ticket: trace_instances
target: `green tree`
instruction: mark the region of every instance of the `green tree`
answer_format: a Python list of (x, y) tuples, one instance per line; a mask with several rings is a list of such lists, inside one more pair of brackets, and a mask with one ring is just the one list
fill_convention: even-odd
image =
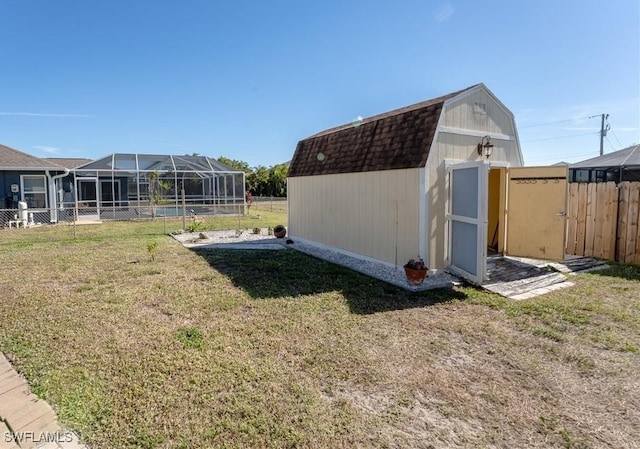
[(279, 197), (286, 196), (286, 182), (288, 170), (288, 164), (279, 164), (274, 166), (269, 169), (269, 185), (270, 195)]
[(216, 160), (232, 168), (244, 171), (246, 175), (246, 183), (247, 189), (251, 190), (255, 196), (271, 196), (282, 197), (286, 196), (286, 180), (288, 172), (289, 163), (277, 164), (271, 167), (266, 167), (261, 165), (256, 167), (250, 167), (248, 163), (241, 161), (221, 156)]
[(270, 196), (269, 187), (269, 169), (263, 166), (259, 166), (254, 169), (254, 175), (252, 178), (252, 183), (255, 189), (254, 194), (261, 196)]
[(248, 174), (253, 172), (253, 169), (249, 167), (248, 163), (246, 162), (228, 158), (223, 156), (219, 156), (216, 160), (223, 164), (235, 169), (241, 170)]
[(155, 218), (156, 214), (156, 206), (164, 202), (164, 193), (171, 188), (171, 184), (168, 181), (160, 179), (158, 171), (154, 171), (148, 174), (149, 180), (149, 197), (152, 208), (152, 218)]

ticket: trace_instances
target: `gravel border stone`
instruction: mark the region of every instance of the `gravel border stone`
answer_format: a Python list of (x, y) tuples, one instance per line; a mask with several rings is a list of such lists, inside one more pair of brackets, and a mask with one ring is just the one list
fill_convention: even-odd
[(417, 285), (408, 284), (403, 267), (393, 267), (369, 260), (365, 260), (330, 249), (317, 246), (301, 242), (295, 241), (289, 247), (318, 258), (353, 270), (396, 286), (411, 291), (421, 291), (440, 288), (449, 288), (455, 285), (460, 285), (461, 283), (459, 279), (445, 272), (439, 272), (435, 274), (429, 274), (421, 284)]

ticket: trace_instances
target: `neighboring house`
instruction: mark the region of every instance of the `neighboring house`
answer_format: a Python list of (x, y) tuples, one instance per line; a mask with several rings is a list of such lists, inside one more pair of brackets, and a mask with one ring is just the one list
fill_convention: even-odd
[(617, 183), (625, 181), (640, 181), (640, 145), (632, 145), (632, 146), (597, 157), (569, 165), (569, 178), (570, 182), (608, 182), (612, 181)]
[[(120, 219), (137, 217), (156, 214), (155, 206), (160, 203), (167, 213), (178, 215), (181, 211), (183, 190), (187, 203), (205, 207), (207, 213), (245, 213), (245, 175), (243, 171), (234, 169), (206, 156), (135, 154), (115, 153), (95, 161), (84, 158), (38, 158), (5, 146), (0, 146), (0, 199), (4, 200), (0, 207), (0, 227), (11, 219), (22, 200), (27, 204), (28, 211), (33, 213), (35, 222), (56, 222), (60, 220), (97, 220), (105, 218)], [(147, 210), (150, 206), (154, 207), (153, 213)]]
[(184, 190), (186, 204), (210, 205), (207, 213), (245, 213), (245, 172), (227, 166), (208, 156), (114, 153), (105, 157), (74, 168), (72, 172), (74, 179), (74, 185), (65, 186), (64, 203), (73, 203), (77, 201), (83, 205), (84, 213), (94, 218), (116, 218), (133, 209), (138, 214), (142, 214), (142, 208), (161, 202), (163, 209), (173, 208), (165, 213), (179, 214)]
[(0, 208), (9, 209), (18, 209), (18, 202), (25, 202), (29, 211), (34, 213), (34, 220), (42, 222), (57, 221), (57, 217), (48, 211), (57, 209), (58, 203), (58, 192), (61, 178), (67, 176), (69, 170), (57, 163), (52, 161), (35, 157), (0, 144), (0, 194), (4, 202), (0, 204)]
[[(330, 248), (391, 266), (402, 266), (408, 259), (422, 257), (431, 270), (450, 268), (477, 282), (484, 281), (487, 245), (503, 253), (505, 244), (506, 186), (509, 167), (521, 167), (523, 159), (513, 115), (485, 85), (479, 84), (450, 94), (320, 132), (299, 142), (290, 165), (288, 183), (288, 232), (292, 239)], [(554, 168), (552, 179), (566, 177), (566, 168)], [(517, 188), (525, 188), (524, 177), (519, 177)], [(525, 179), (534, 179), (540, 172), (530, 172)], [(564, 243), (558, 243), (563, 254)], [(562, 230), (557, 234), (563, 239)]]

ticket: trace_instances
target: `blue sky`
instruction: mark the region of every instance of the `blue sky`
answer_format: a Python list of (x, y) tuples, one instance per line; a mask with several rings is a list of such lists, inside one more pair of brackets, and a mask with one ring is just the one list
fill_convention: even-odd
[(274, 164), (290, 160), (298, 140), (326, 128), (425, 100), (483, 82), (515, 113), (526, 164), (537, 165), (583, 160), (598, 155), (600, 118), (586, 118), (608, 112), (611, 129), (604, 144), (605, 153), (640, 142), (640, 5), (637, 0), (474, 1), (404, 0), (281, 1), (145, 0), (0, 0), (0, 143), (40, 157), (101, 157), (114, 152), (221, 155), (248, 162), (252, 166)]

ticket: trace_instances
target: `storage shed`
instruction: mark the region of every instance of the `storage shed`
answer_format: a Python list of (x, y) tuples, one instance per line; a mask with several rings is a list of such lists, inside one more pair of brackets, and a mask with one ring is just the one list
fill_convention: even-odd
[[(426, 101), (320, 132), (299, 142), (291, 162), (288, 179), (289, 235), (293, 238), (399, 268), (411, 258), (422, 257), (431, 270), (451, 269), (479, 284), (484, 279), (487, 251), (504, 252), (507, 241), (507, 189), (510, 167), (520, 167), (523, 162), (514, 116), (484, 84), (477, 85)], [(541, 176), (539, 172), (530, 172), (525, 179)]]

